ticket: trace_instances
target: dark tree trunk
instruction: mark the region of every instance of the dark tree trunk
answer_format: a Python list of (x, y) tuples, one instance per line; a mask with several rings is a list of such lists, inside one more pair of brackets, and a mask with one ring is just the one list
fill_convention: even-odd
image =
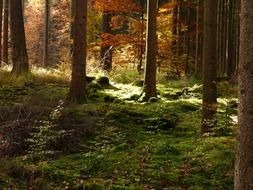
[(217, 46), (217, 5), (218, 0), (205, 0), (204, 5), (204, 57), (203, 88), (203, 102), (202, 109), (203, 107), (202, 126), (202, 134), (210, 131), (211, 124), (210, 123), (214, 122), (217, 106), (217, 50), (216, 52)]
[[(104, 70), (109, 71), (112, 69), (112, 49), (110, 45), (103, 45), (101, 46), (100, 55), (101, 53), (102, 66)], [(105, 33), (111, 34), (111, 29), (110, 25), (111, 19), (111, 14), (109, 13), (103, 13), (102, 24), (102, 32)]]
[(3, 57), (2, 55), (3, 59), (3, 62), (6, 64), (8, 64), (9, 60), (8, 59), (8, 47), (9, 43), (8, 45), (9, 35), (9, 0), (4, 0), (4, 10), (3, 27)]
[(253, 16), (253, 0), (242, 0), (241, 17), (240, 53), (239, 74), (239, 124), (238, 138), (235, 172), (235, 190), (253, 190), (253, 105), (253, 85), (253, 42), (253, 22), (252, 24)]
[(149, 0), (148, 3), (148, 14), (146, 44), (146, 56), (145, 71), (144, 88), (144, 92), (145, 92), (147, 97), (155, 97), (157, 96), (156, 87), (156, 65), (157, 45), (156, 27), (157, 7), (157, 0)]
[(70, 100), (76, 102), (81, 102), (85, 101), (86, 95), (86, 79), (85, 81), (86, 75), (86, 38), (87, 16), (87, 0), (74, 0), (76, 1), (72, 1), (73, 5), (72, 4), (74, 11), (73, 36), (73, 43), (72, 64), (72, 73), (69, 97)]
[(0, 67), (2, 64), (2, 27), (3, 15), (2, 17), (3, 13), (3, 0), (0, 0)]
[(10, 3), (10, 26), (11, 30), (12, 50), (12, 60), (13, 64), (12, 73), (17, 74), (15, 75), (25, 74), (29, 72), (28, 58), (26, 44), (25, 36), (24, 23), (22, 7), (22, 0), (11, 0)]
[(144, 37), (144, 16), (145, 4), (144, 0), (141, 0), (140, 5), (141, 3), (141, 24), (140, 39), (140, 52), (139, 63), (137, 67), (137, 71), (139, 72), (140, 75), (142, 72), (141, 73), (142, 69), (143, 59), (144, 49), (143, 45)]

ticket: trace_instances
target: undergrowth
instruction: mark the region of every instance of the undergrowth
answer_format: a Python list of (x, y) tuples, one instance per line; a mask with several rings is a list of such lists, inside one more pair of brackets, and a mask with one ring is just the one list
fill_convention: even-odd
[[(155, 103), (139, 102), (135, 97), (140, 95), (141, 87), (130, 84), (113, 83), (113, 88), (105, 89), (91, 89), (88, 98), (88, 103), (80, 105), (70, 105), (65, 102), (65, 98), (68, 92), (68, 79), (57, 74), (58, 71), (41, 74), (37, 71), (28, 78), (15, 78), (5, 71), (0, 71), (0, 114), (0, 153), (7, 156), (1, 156), (0, 165), (0, 189), (34, 189), (38, 190), (77, 189), (168, 189), (183, 190), (220, 189), (225, 190), (233, 189), (233, 176), (235, 133), (236, 122), (231, 120), (236, 114), (237, 99), (232, 92), (230, 97), (226, 96), (226, 90), (222, 90), (219, 102), (218, 124), (211, 135), (200, 137), (201, 105), (201, 85), (195, 79), (189, 80), (171, 81), (166, 84), (158, 84), (159, 100)], [(129, 83), (135, 80), (129, 81), (128, 76), (121, 76), (114, 80), (121, 83)], [(11, 147), (16, 151), (8, 152)]]

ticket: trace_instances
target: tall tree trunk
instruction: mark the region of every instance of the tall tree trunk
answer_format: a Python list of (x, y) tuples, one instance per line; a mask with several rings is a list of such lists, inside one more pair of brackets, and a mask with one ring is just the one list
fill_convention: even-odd
[(191, 0), (188, 0), (187, 16), (187, 26), (186, 41), (186, 56), (185, 71), (185, 75), (186, 77), (188, 73), (189, 75), (190, 70), (189, 72), (189, 62), (190, 54), (191, 38)]
[(201, 19), (203, 15), (202, 16), (203, 8), (203, 4), (201, 0), (197, 0), (197, 4), (196, 27), (196, 47), (195, 58), (196, 56), (195, 65), (195, 76), (199, 78), (202, 78), (203, 63), (202, 59), (203, 53), (202, 54), (203, 49), (202, 45), (203, 31), (202, 32), (203, 26), (203, 20)]
[(252, 24), (253, 16), (253, 0), (242, 0), (241, 17), (240, 53), (239, 72), (239, 124), (238, 138), (235, 172), (235, 190), (253, 190), (253, 105), (252, 107), (253, 101), (253, 62), (253, 23)]
[[(100, 53), (102, 62), (102, 66), (105, 71), (110, 71), (112, 68), (112, 49), (110, 45), (102, 45), (101, 48)], [(111, 34), (111, 28), (110, 24), (111, 20), (111, 14), (109, 13), (104, 12), (103, 14), (102, 21), (102, 32), (105, 33)]]
[(139, 74), (143, 73), (141, 72), (142, 68), (143, 60), (144, 49), (143, 45), (144, 37), (144, 16), (145, 4), (144, 0), (142, 0), (140, 1), (141, 9), (141, 23), (140, 38), (140, 52), (139, 63), (137, 67), (137, 71), (139, 72)]
[(49, 25), (50, 9), (50, 0), (45, 0), (45, 12), (44, 17), (45, 15), (44, 22), (44, 39), (43, 56), (43, 63), (44, 67), (48, 67), (49, 65), (48, 59), (49, 57), (48, 45), (49, 41)]
[(19, 75), (28, 73), (29, 70), (28, 59), (26, 44), (23, 15), (22, 4), (22, 0), (11, 0), (10, 3), (10, 26), (11, 30), (12, 50), (12, 60), (13, 64), (12, 73)]
[(202, 126), (202, 133), (210, 132), (210, 122), (213, 122), (215, 118), (214, 117), (216, 113), (217, 105), (217, 50), (216, 52), (217, 46), (217, 5), (218, 0), (205, 0), (204, 5), (204, 62), (203, 83), (204, 81), (203, 88), (203, 102), (202, 109), (203, 107)]
[(148, 9), (147, 13), (148, 15), (147, 26), (146, 47), (146, 53), (145, 68), (144, 89), (144, 93), (145, 91), (147, 97), (155, 97), (157, 96), (156, 87), (156, 65), (157, 45), (156, 27), (157, 19), (157, 0), (148, 0)]
[(73, 45), (72, 66), (72, 74), (70, 88), (69, 97), (70, 101), (81, 102), (85, 101), (86, 91), (86, 53), (87, 44), (86, 46), (87, 21), (87, 0), (74, 0), (76, 1), (72, 1), (73, 5), (74, 13), (73, 34)]
[(2, 27), (3, 15), (2, 17), (3, 13), (3, 0), (0, 0), (0, 67), (2, 64)]
[(8, 45), (9, 37), (9, 0), (4, 0), (4, 10), (3, 27), (3, 54), (2, 52), (3, 62), (6, 64), (8, 64), (9, 60), (8, 59), (8, 49), (9, 43)]

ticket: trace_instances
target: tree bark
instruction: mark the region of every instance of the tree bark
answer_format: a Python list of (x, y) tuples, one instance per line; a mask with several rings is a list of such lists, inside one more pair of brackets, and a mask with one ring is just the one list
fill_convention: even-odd
[(74, 12), (73, 34), (73, 45), (72, 66), (72, 73), (69, 97), (70, 100), (76, 102), (81, 102), (85, 101), (86, 97), (86, 53), (87, 55), (86, 50), (87, 46), (86, 43), (87, 11), (87, 0), (76, 0), (72, 2), (74, 7), (73, 6)]
[(29, 70), (28, 59), (26, 44), (23, 15), (22, 4), (22, 0), (11, 0), (10, 3), (10, 26), (11, 30), (12, 50), (12, 60), (13, 64), (12, 73), (17, 74), (15, 75), (27, 74)]
[(3, 54), (2, 52), (3, 62), (6, 64), (8, 64), (9, 60), (8, 59), (8, 49), (9, 43), (8, 45), (9, 37), (9, 0), (4, 0), (4, 10), (3, 27)]
[(253, 190), (253, 105), (253, 86), (252, 88), (253, 81), (253, 42), (253, 22), (252, 24), (253, 16), (253, 0), (242, 0), (241, 14), (240, 45), (239, 78), (239, 111), (238, 115), (239, 119), (238, 125), (239, 124), (238, 138), (236, 159), (235, 174), (235, 190)]
[[(105, 71), (111, 71), (112, 67), (112, 51), (111, 46), (107, 44), (107, 45), (102, 44), (100, 52), (102, 62), (102, 66)], [(111, 28), (110, 24), (111, 18), (111, 14), (109, 13), (105, 13), (104, 11), (102, 21), (102, 32), (105, 33), (111, 34)]]
[(156, 28), (157, 16), (157, 0), (148, 0), (148, 12), (147, 10), (148, 17), (147, 26), (146, 47), (146, 53), (145, 68), (144, 89), (144, 93), (145, 91), (147, 97), (155, 97), (157, 96), (156, 87), (156, 64), (157, 44)]
[(2, 27), (3, 15), (2, 17), (3, 13), (3, 0), (0, 0), (0, 67), (2, 64)]
[(211, 123), (215, 122), (215, 117), (217, 106), (217, 50), (216, 52), (217, 46), (217, 5), (218, 0), (205, 0), (204, 5), (204, 61), (203, 84), (203, 100), (202, 107), (203, 111), (202, 120), (202, 133), (206, 133), (210, 131)]
[(45, 13), (44, 17), (45, 15), (44, 22), (44, 39), (43, 56), (43, 63), (44, 67), (48, 67), (49, 65), (48, 59), (49, 57), (48, 45), (49, 41), (49, 25), (50, 9), (50, 0), (45, 0)]

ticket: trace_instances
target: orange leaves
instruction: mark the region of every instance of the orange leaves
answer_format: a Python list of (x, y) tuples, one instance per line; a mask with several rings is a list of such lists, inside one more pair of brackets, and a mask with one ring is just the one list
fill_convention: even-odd
[(102, 34), (101, 35), (101, 43), (97, 44), (98, 45), (105, 46), (109, 46), (113, 45), (114, 46), (123, 45), (132, 44), (137, 45), (141, 45), (143, 44), (140, 39), (141, 38), (131, 35), (125, 34), (121, 34), (113, 35), (108, 33), (104, 33)]
[(138, 5), (131, 0), (95, 0), (93, 5), (96, 9), (101, 11), (104, 12), (122, 12), (120, 13), (135, 11), (139, 11), (140, 9), (139, 5)]

